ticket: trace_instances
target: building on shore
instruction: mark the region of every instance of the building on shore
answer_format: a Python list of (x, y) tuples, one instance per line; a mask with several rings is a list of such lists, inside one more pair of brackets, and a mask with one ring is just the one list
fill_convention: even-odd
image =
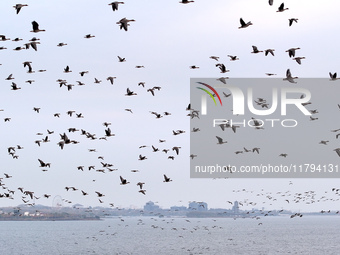
[(208, 204), (204, 202), (198, 202), (194, 201), (189, 203), (189, 208), (188, 208), (189, 210), (202, 211), (208, 211)]
[(157, 211), (161, 208), (157, 205), (155, 205), (155, 203), (151, 201), (147, 202), (144, 206), (144, 211)]
[(238, 201), (235, 201), (233, 206), (232, 209), (232, 210), (235, 215), (239, 214), (239, 205)]

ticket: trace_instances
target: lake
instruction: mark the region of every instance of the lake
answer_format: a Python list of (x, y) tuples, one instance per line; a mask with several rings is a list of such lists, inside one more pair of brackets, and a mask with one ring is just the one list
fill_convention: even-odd
[(177, 218), (123, 217), (109, 218), (99, 221), (22, 221), (0, 222), (0, 236), (1, 254), (9, 255), (28, 254), (123, 254), (153, 255), (164, 254), (253, 254), (261, 255), (270, 254), (339, 254), (340, 246), (340, 216), (306, 216), (292, 219), (288, 216), (278, 216), (276, 217), (263, 217), (259, 220), (247, 218), (243, 219), (221, 218), (216, 219), (208, 218)]

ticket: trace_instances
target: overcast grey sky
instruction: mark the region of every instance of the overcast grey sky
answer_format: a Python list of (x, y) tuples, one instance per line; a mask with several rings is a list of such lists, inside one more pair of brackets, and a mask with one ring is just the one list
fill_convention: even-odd
[[(229, 207), (227, 200), (256, 201), (257, 207), (282, 208), (307, 211), (337, 208), (336, 196), (330, 191), (334, 187), (340, 187), (338, 179), (224, 179), (218, 180), (189, 178), (190, 130), (186, 107), (190, 101), (190, 77), (224, 77), (215, 66), (217, 62), (208, 57), (217, 55), (230, 71), (227, 75), (234, 78), (255, 77), (266, 78), (265, 73), (274, 73), (282, 79), (289, 67), (293, 76), (312, 78), (328, 78), (328, 72), (337, 72), (339, 59), (337, 27), (339, 2), (335, 0), (321, 1), (285, 1), (285, 7), (290, 9), (282, 13), (275, 12), (281, 3), (277, 1), (270, 7), (267, 0), (253, 1), (198, 0), (185, 6), (177, 1), (148, 1), (126, 0), (114, 13), (109, 5), (110, 1), (58, 1), (28, 0), (17, 16), (13, 7), (17, 2), (3, 0), (0, 4), (1, 17), (5, 21), (0, 24), (0, 33), (11, 39), (6, 41), (0, 41), (0, 47), (8, 48), (0, 51), (0, 108), (1, 132), (0, 148), (1, 156), (0, 175), (9, 174), (13, 177), (1, 180), (9, 190), (15, 190), (14, 199), (0, 199), (1, 206), (12, 206), (22, 203), (18, 186), (33, 192), (41, 198), (34, 203), (51, 205), (53, 197), (59, 195), (73, 203), (108, 206), (110, 202), (122, 207), (140, 207), (150, 200), (158, 202), (160, 206), (187, 205), (188, 201), (205, 201), (212, 207)], [(300, 193), (315, 189), (318, 199), (325, 195), (327, 200), (313, 204), (299, 203), (287, 204), (283, 198), (273, 202), (266, 199), (266, 192), (273, 194), (279, 192)], [(40, 39), (37, 52), (32, 49), (18, 51), (12, 50), (27, 43), (34, 36)], [(95, 169), (103, 169), (100, 162), (111, 163), (118, 171), (104, 173), (86, 170), (89, 165), (95, 165)], [(299, 65), (284, 52), (291, 47), (300, 47), (296, 54), (307, 58)], [(62, 151), (57, 144), (65, 131), (71, 140), (77, 140), (80, 144), (68, 144)], [(90, 140), (78, 132), (68, 133), (67, 128), (83, 129), (97, 136), (97, 140)], [(253, 44), (261, 50), (275, 48), (275, 57), (262, 54), (251, 54)], [(125, 17), (137, 21), (131, 22), (127, 32), (120, 29), (116, 22)], [(103, 122), (112, 122), (110, 127), (115, 136), (103, 140), (98, 139), (105, 135)], [(8, 155), (7, 147), (21, 145), (24, 149), (16, 150), (17, 160)], [(49, 136), (50, 142), (38, 145), (34, 142), (47, 136), (47, 129), (55, 132)], [(65, 86), (60, 88), (57, 79), (66, 79), (68, 84), (75, 84), (70, 92)], [(31, 23), (34, 19), (45, 32), (33, 33)], [(241, 16), (246, 22), (251, 21), (253, 25), (244, 29), (238, 29)], [(45, 173), (39, 165), (38, 159), (52, 163)], [(23, 66), (23, 61), (31, 61), (34, 73), (30, 74)], [(136, 182), (145, 182), (146, 195), (139, 193)], [(84, 118), (70, 117), (65, 113), (70, 110), (83, 114)], [(167, 110), (171, 115), (156, 119), (150, 111), (163, 114)], [(155, 86), (162, 87), (154, 96), (146, 90)], [(104, 193), (103, 204), (99, 203), (95, 191)], [(231, 63), (226, 55), (237, 55), (240, 60)], [(119, 176), (126, 178), (131, 184), (121, 186)], [(288, 18), (299, 18), (298, 23), (288, 26)], [(80, 190), (73, 192), (64, 190), (65, 186), (74, 186)], [(138, 95), (129, 97), (125, 96), (128, 87)], [(172, 131), (180, 129), (187, 132), (174, 137)], [(113, 86), (105, 79), (109, 76), (116, 76)], [(173, 182), (163, 183), (163, 173), (171, 178)], [(175, 146), (181, 146), (178, 157), (171, 149)], [(15, 91), (11, 90), (12, 81), (22, 88)], [(139, 154), (147, 156), (148, 160), (138, 161)], [(126, 62), (118, 62), (117, 56), (126, 57)], [(63, 73), (67, 64), (73, 72)], [(340, 86), (339, 81), (334, 81), (328, 86)], [(89, 196), (82, 196), (80, 189), (88, 192)], [(40, 113), (33, 112), (33, 107), (40, 107)], [(43, 194), (51, 194), (51, 199), (42, 198)], [(77, 170), (77, 166), (85, 166), (84, 172)], [(82, 71), (90, 71), (82, 77), (78, 73)], [(161, 150), (152, 153), (152, 145)], [(96, 35), (90, 39), (83, 38), (88, 34)], [(138, 86), (138, 82), (145, 82), (145, 88)], [(78, 86), (76, 81), (81, 81), (87, 85)], [(11, 73), (15, 79), (5, 80)], [(61, 42), (68, 44), (62, 47), (56, 47)], [(53, 117), (53, 113), (60, 113), (60, 118)], [(103, 81), (99, 84), (94, 83), (95, 78)], [(31, 84), (25, 83), (28, 79), (36, 81)], [(134, 113), (126, 112), (125, 108), (131, 108)], [(16, 42), (12, 40), (18, 37), (24, 40)], [(168, 155), (160, 151), (169, 148)], [(169, 155), (175, 156), (175, 160), (168, 160)], [(194, 64), (200, 69), (189, 69)], [(2, 121), (8, 117), (12, 119), (8, 122)], [(139, 64), (146, 68), (134, 68)], [(159, 139), (165, 139), (165, 143), (159, 143)], [(99, 160), (97, 156), (103, 156), (105, 160)], [(141, 144), (149, 147), (140, 149)], [(88, 152), (94, 148), (98, 152)], [(35, 135), (41, 131), (43, 136)]]

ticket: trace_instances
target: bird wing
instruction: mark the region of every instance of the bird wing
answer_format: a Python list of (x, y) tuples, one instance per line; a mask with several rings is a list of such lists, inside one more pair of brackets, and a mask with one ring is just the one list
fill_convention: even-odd
[(284, 3), (282, 3), (279, 8), (279, 10), (283, 10), (284, 8)]
[(34, 31), (39, 30), (39, 24), (35, 21), (32, 22), (33, 30)]
[(111, 132), (110, 128), (109, 128), (105, 130), (106, 136), (111, 136)]
[(338, 148), (333, 151), (337, 151), (336, 152), (340, 158), (340, 148)]
[(45, 164), (42, 160), (38, 159), (38, 161), (39, 161), (41, 166), (44, 167), (45, 165)]
[(289, 55), (290, 57), (294, 57), (295, 55), (295, 50), (291, 49), (289, 51)]
[(246, 24), (242, 18), (240, 18), (240, 22), (241, 26), (245, 26)]
[(118, 4), (114, 2), (112, 4), (112, 10), (114, 11), (118, 10)]
[(15, 6), (16, 10), (16, 14), (20, 14), (19, 13), (21, 9), (21, 7), (17, 5)]
[(35, 42), (31, 42), (31, 44), (30, 44), (32, 48), (36, 51), (37, 51), (37, 43)]
[(125, 31), (128, 31), (128, 26), (127, 22), (121, 22), (120, 30), (121, 29), (123, 28)]

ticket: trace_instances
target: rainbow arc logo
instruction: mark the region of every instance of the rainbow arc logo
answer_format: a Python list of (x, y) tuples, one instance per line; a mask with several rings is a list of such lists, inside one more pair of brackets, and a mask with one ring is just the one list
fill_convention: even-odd
[[(198, 83), (205, 86), (211, 90), (217, 97), (218, 98), (221, 105), (222, 107), (222, 102), (220, 97), (216, 90), (211, 86), (205, 83), (201, 82), (196, 82)], [(207, 89), (199, 87), (197, 87), (197, 88), (202, 90), (206, 92), (213, 100), (215, 104), (216, 106), (217, 104), (217, 103), (212, 93), (207, 90)]]

